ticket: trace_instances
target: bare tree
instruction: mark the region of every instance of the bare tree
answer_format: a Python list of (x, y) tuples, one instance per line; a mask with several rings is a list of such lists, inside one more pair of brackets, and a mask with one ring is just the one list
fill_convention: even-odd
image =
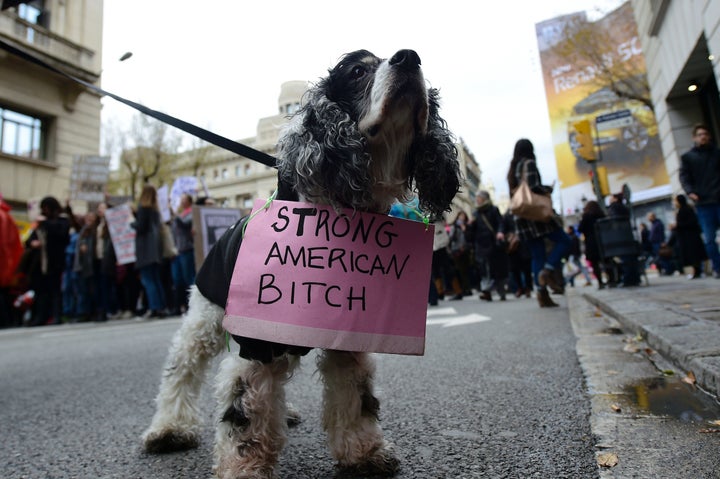
[(142, 185), (151, 181), (158, 186), (171, 183), (174, 178), (173, 165), (177, 160), (182, 142), (182, 137), (179, 131), (165, 124), (145, 115), (137, 113), (133, 118), (129, 131), (123, 131), (111, 120), (104, 126), (105, 130), (104, 147), (108, 154), (119, 152), (119, 166), (121, 171), (108, 185), (108, 191), (115, 193), (126, 191), (135, 200), (138, 192)]
[[(611, 90), (619, 98), (639, 101), (654, 111), (649, 85), (645, 71), (644, 59), (630, 2), (626, 2), (614, 12), (595, 22), (591, 22), (583, 17), (574, 17), (565, 24), (562, 35), (563, 40), (555, 44), (552, 48), (557, 57), (581, 72), (582, 80), (588, 84)], [(618, 39), (626, 40), (618, 45)]]

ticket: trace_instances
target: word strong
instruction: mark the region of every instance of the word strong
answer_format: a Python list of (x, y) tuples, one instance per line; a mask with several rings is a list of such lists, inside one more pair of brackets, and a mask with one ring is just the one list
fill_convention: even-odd
[(233, 334), (299, 346), (324, 347), (357, 351), (393, 352), (416, 354), (424, 348), (424, 332), (432, 246), (433, 229), (420, 223), (374, 214), (344, 211), (339, 214), (329, 207), (295, 202), (273, 201), (266, 209), (263, 202), (256, 203), (256, 212), (248, 221), (231, 282), (224, 326)]

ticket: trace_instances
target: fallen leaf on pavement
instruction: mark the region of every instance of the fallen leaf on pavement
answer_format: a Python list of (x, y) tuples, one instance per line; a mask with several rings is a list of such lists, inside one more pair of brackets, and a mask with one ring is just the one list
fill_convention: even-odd
[(672, 376), (674, 375), (674, 371), (670, 369), (667, 369), (662, 371), (663, 375), (668, 376)]
[(606, 467), (608, 468), (613, 467), (618, 464), (618, 456), (614, 453), (605, 453), (597, 455), (597, 459), (598, 465), (601, 467)]
[(684, 382), (691, 385), (695, 385), (696, 381), (696, 377), (692, 371), (689, 371), (687, 375), (688, 376), (683, 377), (682, 380)]
[(621, 412), (621, 408), (620, 406), (616, 404), (612, 404), (610, 407), (614, 412), (619, 413)]
[(656, 353), (655, 352), (653, 349), (649, 348), (645, 348), (645, 353), (649, 356), (650, 356)]
[(713, 425), (720, 426), (720, 420), (712, 420), (714, 421), (709, 421), (708, 420), (709, 424)]
[(698, 431), (701, 433), (720, 433), (720, 429), (716, 428), (705, 428)]
[(594, 312), (594, 316), (597, 317), (602, 317), (602, 313), (600, 309), (596, 307), (595, 311)]
[(632, 353), (636, 353), (639, 352), (639, 349), (636, 345), (629, 343), (625, 345), (625, 346), (623, 349), (624, 351)]

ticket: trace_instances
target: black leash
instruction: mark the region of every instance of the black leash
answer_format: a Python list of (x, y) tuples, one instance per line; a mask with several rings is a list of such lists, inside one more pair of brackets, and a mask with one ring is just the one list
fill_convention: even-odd
[(0, 48), (29, 62), (60, 75), (82, 85), (87, 88), (96, 92), (103, 96), (108, 96), (162, 122), (175, 127), (183, 131), (219, 147), (227, 150), (270, 167), (276, 168), (276, 158), (263, 152), (226, 138), (192, 124), (176, 118), (170, 115), (154, 110), (104, 90), (92, 84), (75, 77), (16, 47), (0, 39)]

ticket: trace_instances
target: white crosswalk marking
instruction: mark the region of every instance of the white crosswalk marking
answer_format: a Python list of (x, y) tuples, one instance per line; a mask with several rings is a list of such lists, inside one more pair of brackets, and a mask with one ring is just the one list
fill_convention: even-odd
[(475, 313), (461, 316), (457, 316), (457, 310), (452, 307), (443, 307), (445, 308), (432, 309), (428, 310), (427, 315), (428, 318), (426, 322), (427, 325), (442, 325), (442, 327), (449, 327), (470, 324), (480, 322), (488, 321), (493, 318)]

